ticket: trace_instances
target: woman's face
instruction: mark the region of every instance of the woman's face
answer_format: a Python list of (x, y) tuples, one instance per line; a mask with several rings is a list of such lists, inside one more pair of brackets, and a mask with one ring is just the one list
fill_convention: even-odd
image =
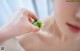
[(61, 32), (69, 37), (75, 37), (75, 38), (80, 35), (80, 2), (67, 2), (67, 0), (54, 0), (55, 8), (55, 19), (58, 26)]

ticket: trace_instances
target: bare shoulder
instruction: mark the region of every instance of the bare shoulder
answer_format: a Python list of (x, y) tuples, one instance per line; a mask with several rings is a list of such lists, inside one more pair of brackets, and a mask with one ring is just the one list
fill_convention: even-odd
[(27, 48), (27, 50), (30, 49), (34, 48), (37, 47), (35, 48), (39, 47), (45, 43), (48, 43), (52, 41), (54, 39), (52, 38), (54, 37), (50, 36), (51, 35), (45, 32), (39, 31), (40, 32), (35, 32), (34, 34), (34, 32), (27, 34), (23, 35), (19, 42), (22, 47), (26, 50)]
[(35, 39), (39, 39), (38, 38), (37, 34), (39, 33), (33, 32), (29, 33), (27, 33), (23, 35), (22, 34), (19, 38), (21, 42), (28, 42), (26, 43), (30, 42), (29, 43), (33, 41), (35, 42)]
[(47, 32), (43, 30), (41, 30), (37, 32), (26, 33), (26, 34), (19, 37), (21, 42), (26, 43), (24, 42), (29, 43), (37, 42), (38, 40), (38, 42), (44, 40), (48, 40), (46, 39), (50, 37), (50, 34)]
[(44, 30), (50, 32), (54, 32), (52, 31), (54, 26), (54, 21), (53, 16), (49, 16), (47, 17), (46, 17), (41, 20), (44, 24), (45, 25), (41, 28)]

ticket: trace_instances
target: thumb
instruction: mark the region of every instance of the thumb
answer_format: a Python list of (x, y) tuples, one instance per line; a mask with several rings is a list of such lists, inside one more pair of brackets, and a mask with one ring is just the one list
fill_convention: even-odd
[(32, 32), (36, 32), (40, 30), (38, 27), (32, 24), (30, 24), (31, 26), (30, 25), (31, 29), (30, 27), (31, 31)]

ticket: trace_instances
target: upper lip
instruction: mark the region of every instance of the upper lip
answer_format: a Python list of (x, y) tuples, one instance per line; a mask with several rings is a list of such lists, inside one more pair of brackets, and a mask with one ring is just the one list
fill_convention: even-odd
[(67, 24), (67, 25), (77, 29), (80, 29), (80, 26), (78, 26), (75, 24), (76, 25), (68, 23)]

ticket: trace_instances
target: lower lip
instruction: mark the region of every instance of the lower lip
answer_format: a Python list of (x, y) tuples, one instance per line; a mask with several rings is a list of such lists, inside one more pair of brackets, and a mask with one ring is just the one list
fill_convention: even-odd
[(72, 30), (74, 32), (80, 32), (80, 29), (73, 26), (74, 25), (67, 24), (70, 30)]

